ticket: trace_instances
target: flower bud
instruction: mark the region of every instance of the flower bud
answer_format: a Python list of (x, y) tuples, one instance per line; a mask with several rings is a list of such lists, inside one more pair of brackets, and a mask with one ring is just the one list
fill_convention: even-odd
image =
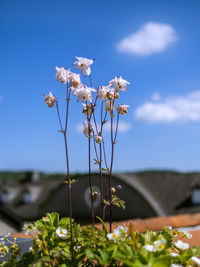
[(114, 106), (112, 101), (108, 101), (106, 102), (105, 103), (105, 111), (112, 112), (114, 110)]
[(114, 187), (112, 187), (111, 190), (114, 194), (116, 191)]
[(129, 106), (127, 105), (123, 105), (119, 104), (117, 108), (118, 113), (122, 115), (129, 113), (128, 112), (128, 110)]
[[(92, 134), (94, 132), (91, 122), (89, 125), (85, 123), (83, 123), (84, 128), (83, 131), (84, 135), (88, 136)], [(90, 129), (89, 127), (90, 124)]]
[(115, 91), (114, 95), (114, 99), (118, 99), (119, 97), (119, 93)]
[(86, 104), (82, 103), (83, 107), (83, 109), (82, 113), (84, 113), (86, 115), (92, 115), (93, 111), (93, 105), (89, 104)]
[(100, 144), (102, 140), (102, 137), (100, 136), (96, 136), (96, 140), (95, 138), (96, 142), (96, 143)]
[(117, 189), (121, 189), (123, 187), (121, 185), (117, 185)]
[(113, 100), (114, 98), (115, 91), (112, 89), (110, 89), (107, 93), (107, 97), (109, 100)]
[(50, 91), (49, 95), (44, 95), (45, 103), (48, 107), (53, 107), (55, 103), (57, 100), (55, 96), (53, 96), (53, 95)]
[(70, 78), (71, 86), (71, 87), (76, 88), (81, 84), (80, 75), (78, 74), (72, 73), (71, 71), (70, 75), (69, 80)]

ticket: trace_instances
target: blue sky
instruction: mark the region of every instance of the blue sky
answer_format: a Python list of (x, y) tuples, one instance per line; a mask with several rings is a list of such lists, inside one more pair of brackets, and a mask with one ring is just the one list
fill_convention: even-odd
[[(116, 76), (120, 75), (131, 83), (127, 92), (120, 93), (120, 102), (131, 106), (128, 115), (120, 117), (122, 122), (115, 151), (114, 171), (131, 171), (145, 169), (171, 169), (185, 171), (200, 170), (199, 154), (200, 148), (200, 80), (199, 69), (200, 55), (199, 51), (200, 43), (200, 18), (199, 14), (200, 4), (199, 0), (165, 1), (103, 1), (64, 1), (59, 0), (37, 1), (18, 1), (0, 0), (0, 25), (1, 47), (0, 51), (1, 65), (0, 94), (0, 121), (1, 125), (0, 144), (0, 170), (20, 170), (33, 169), (50, 172), (65, 171), (65, 164), (63, 138), (57, 131), (59, 127), (55, 109), (49, 109), (44, 104), (43, 94), (52, 91), (59, 100), (60, 105), (64, 107), (64, 87), (55, 80), (55, 66), (65, 65), (68, 69), (75, 60), (74, 56), (80, 56), (96, 59), (92, 67), (93, 86), (105, 85)], [(75, 97), (70, 104), (69, 147), (71, 172), (87, 170), (87, 139), (77, 130), (78, 126), (84, 119), (81, 113), (81, 104), (76, 102)], [(109, 136), (106, 132), (105, 138)]]

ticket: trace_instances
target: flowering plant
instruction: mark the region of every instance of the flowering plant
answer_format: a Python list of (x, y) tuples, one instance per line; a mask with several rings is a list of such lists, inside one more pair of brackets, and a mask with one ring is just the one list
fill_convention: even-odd
[[(115, 78), (109, 81), (107, 85), (102, 85), (95, 89), (93, 87), (91, 73), (91, 66), (94, 62), (94, 59), (89, 59), (81, 57), (76, 57), (77, 61), (72, 65), (76, 68), (84, 75), (84, 83), (81, 79), (81, 76), (64, 67), (56, 67), (56, 77), (58, 81), (65, 85), (66, 89), (66, 96), (67, 104), (65, 125), (63, 125), (60, 114), (60, 110), (57, 98), (50, 92), (49, 95), (44, 95), (46, 105), (51, 108), (56, 104), (57, 113), (60, 126), (60, 131), (64, 136), (66, 156), (67, 166), (67, 176), (68, 194), (69, 216), (72, 222), (71, 190), (71, 186), (73, 182), (70, 178), (68, 151), (67, 143), (68, 131), (67, 132), (68, 124), (69, 104), (71, 100), (71, 95), (77, 96), (77, 101), (81, 101), (83, 106), (83, 111), (82, 111), (86, 118), (86, 122), (83, 122), (83, 133), (88, 139), (88, 145), (89, 163), (88, 161), (91, 208), (92, 225), (94, 226), (95, 217), (94, 210), (94, 201), (95, 197), (98, 193), (94, 188), (92, 184), (91, 171), (91, 147), (93, 143), (95, 156), (94, 164), (98, 165), (101, 203), (102, 209), (102, 219), (105, 220), (105, 210), (108, 206), (110, 210), (110, 233), (112, 230), (112, 206), (115, 205), (124, 208), (126, 204), (116, 196), (117, 188), (112, 187), (112, 183), (111, 178), (113, 166), (114, 152), (114, 145), (116, 144), (119, 120), (119, 116), (127, 114), (129, 106), (120, 104), (120, 102), (116, 108), (116, 103), (119, 99), (119, 95), (120, 91), (127, 91), (127, 87), (130, 83), (122, 78), (121, 76)], [(107, 156), (103, 131), (104, 127), (108, 120), (108, 114), (110, 118), (111, 149), (110, 162), (109, 167), (107, 157)], [(106, 172), (109, 178), (108, 179), (109, 184), (108, 189), (108, 199), (106, 199), (103, 190), (102, 172)], [(100, 122), (98, 123), (96, 114), (98, 102), (100, 102)], [(88, 78), (89, 85), (86, 84)], [(97, 93), (94, 98), (93, 93)]]
[[(66, 110), (64, 124), (61, 119), (59, 103), (57, 98), (51, 92), (47, 95), (44, 95), (45, 103), (49, 108), (56, 107), (60, 128), (59, 132), (63, 134), (65, 147), (66, 157), (67, 177), (66, 182), (68, 190), (68, 200), (69, 218), (60, 218), (57, 213), (49, 213), (44, 217), (33, 224), (31, 222), (24, 230), (29, 233), (34, 233), (33, 245), (26, 254), (21, 255), (15, 239), (12, 243), (8, 237), (4, 237), (0, 245), (0, 257), (7, 257), (6, 261), (2, 262), (1, 266), (12, 267), (12, 266), (27, 267), (59, 266), (63, 267), (72, 266), (76, 267), (87, 266), (127, 266), (140, 267), (144, 266), (161, 267), (196, 266), (200, 264), (200, 260), (196, 257), (200, 254), (200, 248), (189, 248), (189, 245), (180, 240), (176, 241), (175, 238), (182, 236), (190, 237), (190, 235), (167, 227), (158, 232), (153, 232), (147, 229), (145, 234), (139, 233), (134, 231), (132, 224), (129, 225), (129, 229), (122, 226), (112, 229), (112, 206), (115, 205), (118, 207), (125, 208), (125, 202), (117, 196), (117, 190), (121, 189), (120, 184), (116, 188), (112, 186), (112, 174), (114, 155), (114, 149), (117, 139), (119, 120), (120, 115), (124, 115), (128, 113), (129, 106), (118, 103), (121, 91), (127, 91), (127, 86), (129, 83), (120, 76), (113, 79), (106, 85), (102, 85), (95, 89), (92, 84), (91, 69), (94, 59), (88, 59), (81, 57), (76, 57), (77, 61), (73, 64), (84, 76), (89, 82), (88, 86), (82, 82), (80, 74), (74, 73), (64, 67), (56, 67), (56, 78), (61, 84), (65, 85), (66, 101)], [(69, 106), (71, 99), (71, 95), (77, 96), (77, 101), (81, 101), (83, 105), (83, 112), (87, 121), (83, 123), (83, 133), (88, 140), (88, 168), (89, 172), (88, 179), (90, 190), (91, 212), (91, 226), (86, 226), (81, 228), (79, 224), (75, 223), (72, 217), (71, 188), (75, 180), (70, 178), (70, 173), (68, 149), (68, 130)], [(95, 190), (92, 184), (91, 167), (91, 146), (94, 145), (94, 151), (95, 155), (94, 164), (98, 166), (99, 174), (100, 193)], [(97, 194), (100, 194), (101, 202), (102, 218), (98, 218), (103, 226), (101, 230), (95, 226), (94, 200)], [(110, 136), (111, 154), (108, 162), (108, 157), (105, 145), (104, 134), (104, 126), (110, 119)], [(102, 172), (107, 172), (108, 182), (108, 186), (107, 199), (103, 187)], [(109, 206), (109, 230), (105, 224), (105, 210)], [(96, 114), (98, 101), (100, 104), (100, 115), (98, 124)], [(7, 246), (4, 241), (11, 242), (11, 246)], [(96, 92), (96, 97), (92, 96)]]
[[(58, 213), (48, 213), (47, 216), (26, 227), (25, 232), (34, 234), (33, 245), (26, 253), (21, 256), (15, 240), (10, 247), (6, 246), (1, 240), (0, 247), (0, 256), (9, 258), (1, 264), (1, 266), (8, 267), (18, 266), (22, 267), (57, 266), (66, 267), (73, 266), (77, 267), (86, 266), (90, 267), (101, 266), (107, 266), (142, 267), (146, 266), (153, 267), (181, 267), (185, 266), (189, 267), (199, 266), (200, 260), (198, 257), (200, 254), (200, 247), (189, 248), (189, 245), (181, 240), (184, 237), (191, 238), (191, 234), (170, 228), (165, 226), (161, 231), (155, 232), (148, 229), (145, 234), (134, 231), (132, 224), (127, 228), (119, 226), (110, 234), (102, 220), (103, 230), (96, 227), (88, 226), (81, 227), (73, 221), (72, 227), (73, 233), (73, 257), (71, 253), (71, 237), (70, 233), (71, 229), (69, 218), (63, 218), (59, 219)], [(7, 240), (8, 236), (3, 239)], [(179, 239), (177, 242), (177, 236)]]

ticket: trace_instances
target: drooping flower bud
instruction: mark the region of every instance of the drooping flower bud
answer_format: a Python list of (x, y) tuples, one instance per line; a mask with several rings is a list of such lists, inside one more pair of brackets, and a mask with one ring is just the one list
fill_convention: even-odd
[(128, 112), (129, 105), (123, 105), (119, 104), (117, 108), (118, 113), (122, 115), (129, 113)]
[(111, 90), (108, 90), (107, 94), (107, 98), (110, 100), (113, 100), (114, 99), (115, 91), (114, 89), (109, 89)]
[(91, 104), (86, 104), (82, 103), (83, 107), (83, 109), (82, 113), (84, 113), (86, 115), (92, 115), (92, 114), (94, 110), (93, 105)]
[[(94, 132), (91, 122), (89, 125), (85, 123), (83, 123), (84, 128), (83, 131), (84, 135), (88, 136), (92, 134)], [(89, 126), (90, 124), (90, 128)]]
[(54, 95), (50, 92), (49, 91), (49, 95), (44, 95), (45, 103), (48, 107), (53, 107), (55, 103), (57, 100), (55, 96), (52, 96)]
[(112, 187), (111, 190), (114, 194), (116, 191), (114, 187)]
[(96, 136), (95, 140), (96, 142), (96, 143), (100, 144), (102, 140), (102, 136)]
[(115, 91), (114, 95), (114, 99), (118, 99), (119, 97), (119, 93)]
[(113, 112), (114, 108), (114, 105), (112, 101), (109, 101), (105, 102), (105, 111), (112, 112)]
[(80, 78), (80, 74), (76, 74), (71, 72), (70, 75), (69, 79), (71, 83), (71, 87), (76, 88), (80, 86), (81, 82)]

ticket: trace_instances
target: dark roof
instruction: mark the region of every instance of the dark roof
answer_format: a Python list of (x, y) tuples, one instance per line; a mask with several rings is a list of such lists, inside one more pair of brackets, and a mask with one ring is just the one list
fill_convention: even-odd
[(132, 186), (134, 186), (143, 196), (145, 198), (153, 204), (157, 203), (158, 215), (168, 215), (170, 214), (188, 212), (186, 213), (200, 212), (200, 205), (193, 206), (188, 204), (184, 207), (184, 203), (186, 200), (191, 198), (192, 190), (195, 186), (199, 186), (200, 182), (200, 173), (184, 173), (165, 171), (154, 171), (149, 172), (125, 173), (116, 174), (116, 176), (124, 181), (131, 181)]

